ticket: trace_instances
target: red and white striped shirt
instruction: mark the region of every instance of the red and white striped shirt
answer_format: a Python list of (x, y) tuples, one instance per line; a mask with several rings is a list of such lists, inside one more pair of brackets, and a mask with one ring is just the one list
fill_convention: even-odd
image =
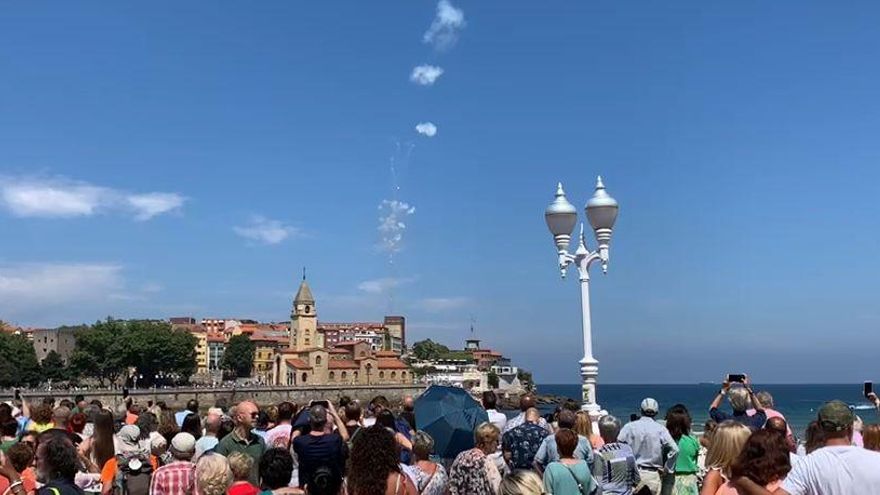
[(150, 495), (193, 495), (194, 491), (194, 464), (188, 461), (176, 461), (159, 468), (153, 475), (151, 480), (150, 491)]

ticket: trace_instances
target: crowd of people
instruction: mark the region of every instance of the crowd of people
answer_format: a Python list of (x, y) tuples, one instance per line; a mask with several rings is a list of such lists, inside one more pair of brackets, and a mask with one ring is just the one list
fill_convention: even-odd
[[(449, 438), (435, 438), (417, 427), (413, 398), (407, 398), (397, 410), (381, 395), (364, 404), (344, 397), (335, 402), (320, 400), (298, 406), (290, 402), (261, 407), (249, 400), (230, 406), (221, 401), (204, 411), (195, 400), (178, 412), (161, 402), (141, 405), (129, 400), (113, 407), (78, 396), (72, 401), (45, 399), (37, 405), (19, 401), (0, 404), (0, 495), (79, 495), (85, 492), (104, 495), (295, 495), (585, 495), (598, 494), (635, 495), (827, 495), (880, 493), (880, 425), (860, 425), (847, 405), (836, 400), (822, 405), (800, 448), (783, 415), (774, 409), (773, 398), (768, 392), (753, 393), (747, 380), (741, 384), (725, 384), (709, 407), (710, 419), (702, 436), (693, 435), (690, 411), (680, 403), (667, 408), (664, 421), (659, 421), (660, 403), (649, 397), (640, 403), (641, 416), (624, 424), (612, 415), (592, 418), (573, 401), (562, 404), (553, 415), (542, 417), (532, 396), (521, 397), (519, 414), (511, 417), (497, 410), (497, 396), (489, 391), (481, 397), (488, 421), (474, 426), (472, 448), (436, 456), (435, 443), (448, 444)], [(731, 411), (721, 410), (726, 398)]]

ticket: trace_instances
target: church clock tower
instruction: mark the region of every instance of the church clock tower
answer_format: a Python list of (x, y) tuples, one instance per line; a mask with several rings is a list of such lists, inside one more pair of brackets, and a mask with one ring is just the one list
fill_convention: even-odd
[(291, 323), (290, 342), (291, 346), (295, 351), (299, 352), (309, 348), (320, 347), (319, 337), (317, 331), (317, 316), (314, 298), (304, 275), (301, 283), (294, 299), (291, 312)]

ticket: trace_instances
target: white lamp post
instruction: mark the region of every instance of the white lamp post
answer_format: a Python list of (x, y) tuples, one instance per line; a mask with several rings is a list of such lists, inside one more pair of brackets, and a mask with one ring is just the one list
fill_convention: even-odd
[(558, 184), (555, 200), (545, 209), (545, 219), (554, 239), (557, 248), (559, 265), (562, 279), (571, 263), (577, 266), (581, 288), (582, 320), (584, 347), (584, 356), (579, 363), (582, 380), (582, 409), (589, 413), (594, 422), (604, 413), (596, 400), (596, 384), (598, 373), (598, 362), (592, 355), (591, 321), (589, 293), (589, 267), (595, 261), (600, 261), (603, 273), (607, 273), (609, 245), (613, 228), (619, 209), (618, 202), (607, 193), (599, 176), (593, 197), (586, 204), (585, 213), (594, 231), (598, 246), (595, 251), (588, 251), (582, 223), (579, 243), (574, 255), (568, 252), (572, 233), (577, 222), (577, 210), (566, 198), (561, 183)]

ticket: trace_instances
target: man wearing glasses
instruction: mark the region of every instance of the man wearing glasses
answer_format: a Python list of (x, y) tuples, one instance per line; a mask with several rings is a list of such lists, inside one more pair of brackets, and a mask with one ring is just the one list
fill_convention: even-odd
[(220, 441), (215, 449), (215, 452), (228, 457), (232, 452), (240, 452), (251, 457), (254, 461), (248, 481), (255, 486), (259, 486), (259, 461), (266, 448), (263, 438), (251, 431), (259, 413), (257, 405), (252, 402), (246, 401), (238, 404), (229, 412), (235, 423), (235, 429)]

